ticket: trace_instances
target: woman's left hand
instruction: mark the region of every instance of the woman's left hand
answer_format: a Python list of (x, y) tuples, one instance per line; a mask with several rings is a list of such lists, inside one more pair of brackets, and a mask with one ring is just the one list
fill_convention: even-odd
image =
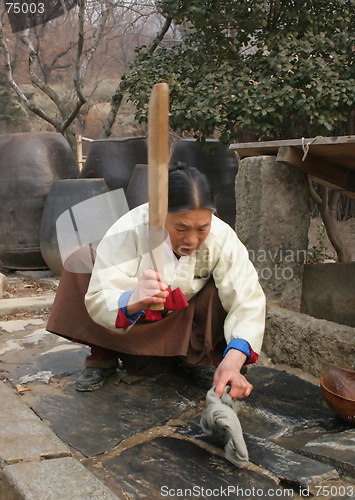
[(235, 349), (230, 349), (217, 368), (214, 377), (213, 385), (215, 386), (215, 391), (218, 396), (221, 397), (227, 384), (231, 384), (231, 388), (228, 394), (233, 398), (242, 399), (249, 396), (253, 388), (253, 387), (248, 381), (240, 372), (241, 369), (247, 358), (245, 354)]

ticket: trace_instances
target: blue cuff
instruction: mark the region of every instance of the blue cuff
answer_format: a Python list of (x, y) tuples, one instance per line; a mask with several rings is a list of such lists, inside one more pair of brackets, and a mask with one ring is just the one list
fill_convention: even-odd
[(118, 303), (118, 307), (131, 323), (133, 323), (141, 316), (146, 312), (143, 310), (133, 315), (127, 317), (126, 310), (129, 298), (135, 292), (131, 291), (127, 291), (129, 292), (123, 292), (120, 297)]
[(235, 338), (231, 340), (231, 341), (227, 346), (223, 354), (223, 358), (224, 357), (230, 349), (234, 349), (238, 350), (242, 352), (249, 358), (251, 354), (251, 349), (250, 344), (246, 341), (242, 339), (236, 338)]

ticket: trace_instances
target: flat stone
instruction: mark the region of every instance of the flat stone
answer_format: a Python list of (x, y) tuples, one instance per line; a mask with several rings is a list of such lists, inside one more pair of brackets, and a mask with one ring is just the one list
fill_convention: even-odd
[(78, 461), (72, 458), (60, 458), (45, 461), (21, 463), (7, 466), (2, 470), (0, 485), (0, 497), (7, 500), (66, 500), (70, 499), (81, 500), (95, 499), (106, 500), (119, 500), (117, 496), (113, 493), (88, 470)]
[[(255, 464), (268, 470), (282, 480), (303, 486), (313, 483), (319, 484), (323, 480), (338, 479), (338, 472), (331, 466), (309, 458), (270, 441), (251, 434), (256, 429), (257, 435), (263, 432), (257, 429), (257, 423), (263, 425), (263, 422), (253, 422), (254, 414), (251, 414), (250, 427), (244, 417), (242, 426), (244, 438), (247, 445), (250, 461)], [(222, 454), (224, 452), (225, 441), (222, 437), (216, 436), (205, 436), (199, 423), (200, 417), (198, 417), (181, 428), (178, 433), (189, 438), (202, 440), (207, 443), (210, 443), (219, 448)], [(237, 416), (240, 417), (241, 413), (240, 411)]]
[(33, 378), (39, 373), (48, 371), (51, 372), (51, 378), (61, 378), (66, 377), (70, 378), (73, 374), (75, 379), (78, 374), (84, 367), (85, 360), (88, 354), (88, 349), (79, 347), (74, 345), (73, 349), (63, 350), (43, 355), (33, 355), (30, 359), (31, 363), (25, 364), (21, 364), (9, 366), (5, 364), (1, 366), (12, 369), (7, 375), (8, 380), (16, 384), (24, 377)]
[[(12, 333), (17, 332), (24, 331), (30, 326), (37, 325), (44, 325), (44, 321), (41, 319), (32, 318), (28, 319), (22, 319), (10, 320), (0, 321), (0, 329), (8, 333)], [(2, 339), (2, 343), (6, 342), (6, 340)], [(13, 339), (13, 337), (10, 338)]]
[[(102, 453), (109, 450), (126, 438), (144, 431), (151, 427), (166, 423), (170, 418), (178, 418), (180, 414), (194, 404), (180, 395), (173, 389), (161, 386), (147, 380), (139, 384), (129, 385), (119, 381), (119, 374), (109, 379), (99, 391), (89, 392), (77, 392), (73, 386), (67, 387), (58, 393), (50, 395), (44, 395), (30, 404), (43, 419), (49, 420), (55, 433), (64, 441), (88, 457)], [(78, 433), (78, 429), (86, 430)]]
[(4, 316), (14, 314), (21, 312), (35, 312), (40, 311), (44, 309), (50, 309), (53, 304), (55, 296), (55, 292), (48, 292), (46, 296), (16, 298), (10, 299), (0, 299), (0, 316)]
[[(19, 381), (25, 377), (31, 379), (36, 378), (37, 374), (43, 372), (50, 372), (52, 377), (61, 378), (65, 376), (69, 377), (74, 374), (76, 374), (84, 368), (85, 359), (89, 351), (89, 347), (76, 343), (71, 342), (65, 339), (52, 334), (45, 330), (45, 325), (43, 320), (37, 319), (31, 319), (27, 320), (22, 320), (0, 321), (0, 329), (8, 333), (0, 333), (0, 354), (1, 362), (0, 369), (6, 373), (6, 378), (15, 384), (23, 383)], [(42, 328), (37, 328), (39, 324)]]
[(5, 293), (8, 289), (8, 280), (6, 276), (4, 274), (0, 273), (0, 299), (2, 299), (4, 295), (4, 291)]
[(171, 437), (160, 437), (151, 441), (139, 444), (122, 452), (119, 456), (108, 460), (103, 460), (104, 466), (113, 473), (129, 498), (149, 498), (149, 500), (160, 500), (164, 497), (190, 499), (194, 497), (201, 498), (231, 498), (246, 499), (264, 497), (290, 498), (278, 484), (267, 476), (247, 468), (239, 469), (222, 457), (218, 456), (190, 441)]
[(159, 375), (157, 378), (153, 377), (156, 384), (175, 389), (176, 391), (184, 397), (190, 400), (197, 401), (205, 401), (206, 395), (207, 390), (199, 386), (191, 380), (190, 376), (184, 372), (178, 367), (172, 373)]
[(245, 439), (249, 453), (249, 458), (251, 462), (267, 469), (281, 479), (291, 483), (295, 483), (301, 485), (307, 485), (311, 483), (321, 484), (319, 482), (334, 479), (338, 479), (338, 473), (333, 467), (289, 450), (264, 439), (245, 434)]
[(308, 442), (302, 449), (302, 451), (309, 456), (321, 461), (330, 463), (341, 472), (355, 478), (355, 428), (338, 433), (324, 435), (316, 440)]
[(313, 426), (319, 423), (325, 423), (329, 425), (335, 420), (333, 414), (329, 409), (322, 406), (322, 397), (320, 388), (294, 375), (276, 369), (254, 366), (248, 373), (247, 378), (254, 387), (250, 396), (244, 400), (246, 404), (263, 411), (269, 412), (280, 417), (285, 421), (287, 420), (292, 427), (307, 426)]
[(243, 404), (238, 414), (239, 419), (243, 429), (247, 431), (249, 435), (260, 437), (266, 439), (276, 438), (277, 437), (289, 433), (293, 427), (293, 421), (278, 414), (276, 414), (263, 408), (257, 408), (244, 404)]
[(0, 399), (1, 403), (0, 408), (0, 464), (9, 464), (18, 462), (24, 460), (30, 460), (44, 458), (71, 456), (69, 448), (53, 433), (51, 429), (42, 422), (19, 398), (5, 382), (0, 382)]

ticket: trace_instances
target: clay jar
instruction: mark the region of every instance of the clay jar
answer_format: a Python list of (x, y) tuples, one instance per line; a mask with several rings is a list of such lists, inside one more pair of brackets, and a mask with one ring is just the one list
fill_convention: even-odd
[(78, 177), (79, 170), (71, 150), (65, 138), (60, 133), (21, 133), (0, 136), (0, 259), (3, 266), (9, 269), (42, 269), (47, 267), (40, 250), (40, 227), (44, 204), (53, 180), (57, 179)]
[(103, 179), (69, 179), (54, 181), (49, 192), (44, 209), (41, 225), (41, 236), (40, 241), (42, 254), (48, 266), (56, 276), (61, 275), (63, 264), (68, 256), (80, 247), (90, 246), (95, 250), (98, 244), (111, 225), (121, 216), (129, 210), (127, 204), (123, 189), (111, 191)]
[(217, 215), (234, 229), (235, 225), (236, 210), (235, 193), (235, 179), (238, 169), (238, 162), (236, 154), (226, 146), (215, 140), (207, 140), (203, 143), (188, 139), (181, 139), (176, 144), (172, 152), (170, 163), (174, 167), (179, 161), (196, 168), (205, 174), (211, 186), (216, 198)]
[(137, 164), (132, 175), (131, 179), (126, 192), (126, 195), (129, 208), (132, 209), (144, 203), (148, 202), (148, 164)]
[(147, 142), (145, 137), (133, 137), (129, 138), (105, 139), (92, 141), (90, 148), (85, 164), (80, 174), (80, 178), (104, 178), (108, 187), (112, 190), (122, 188), (126, 191), (136, 164), (146, 164), (148, 160), (147, 157)]

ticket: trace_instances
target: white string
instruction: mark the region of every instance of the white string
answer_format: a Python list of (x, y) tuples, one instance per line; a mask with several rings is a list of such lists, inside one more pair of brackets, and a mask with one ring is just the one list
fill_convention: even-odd
[(305, 139), (306, 138), (302, 137), (302, 149), (304, 154), (302, 160), (303, 161), (305, 160), (308, 154), (309, 148), (309, 146), (319, 138), (323, 138), (323, 136), (317, 136), (311, 140), (307, 143), (306, 144)]

